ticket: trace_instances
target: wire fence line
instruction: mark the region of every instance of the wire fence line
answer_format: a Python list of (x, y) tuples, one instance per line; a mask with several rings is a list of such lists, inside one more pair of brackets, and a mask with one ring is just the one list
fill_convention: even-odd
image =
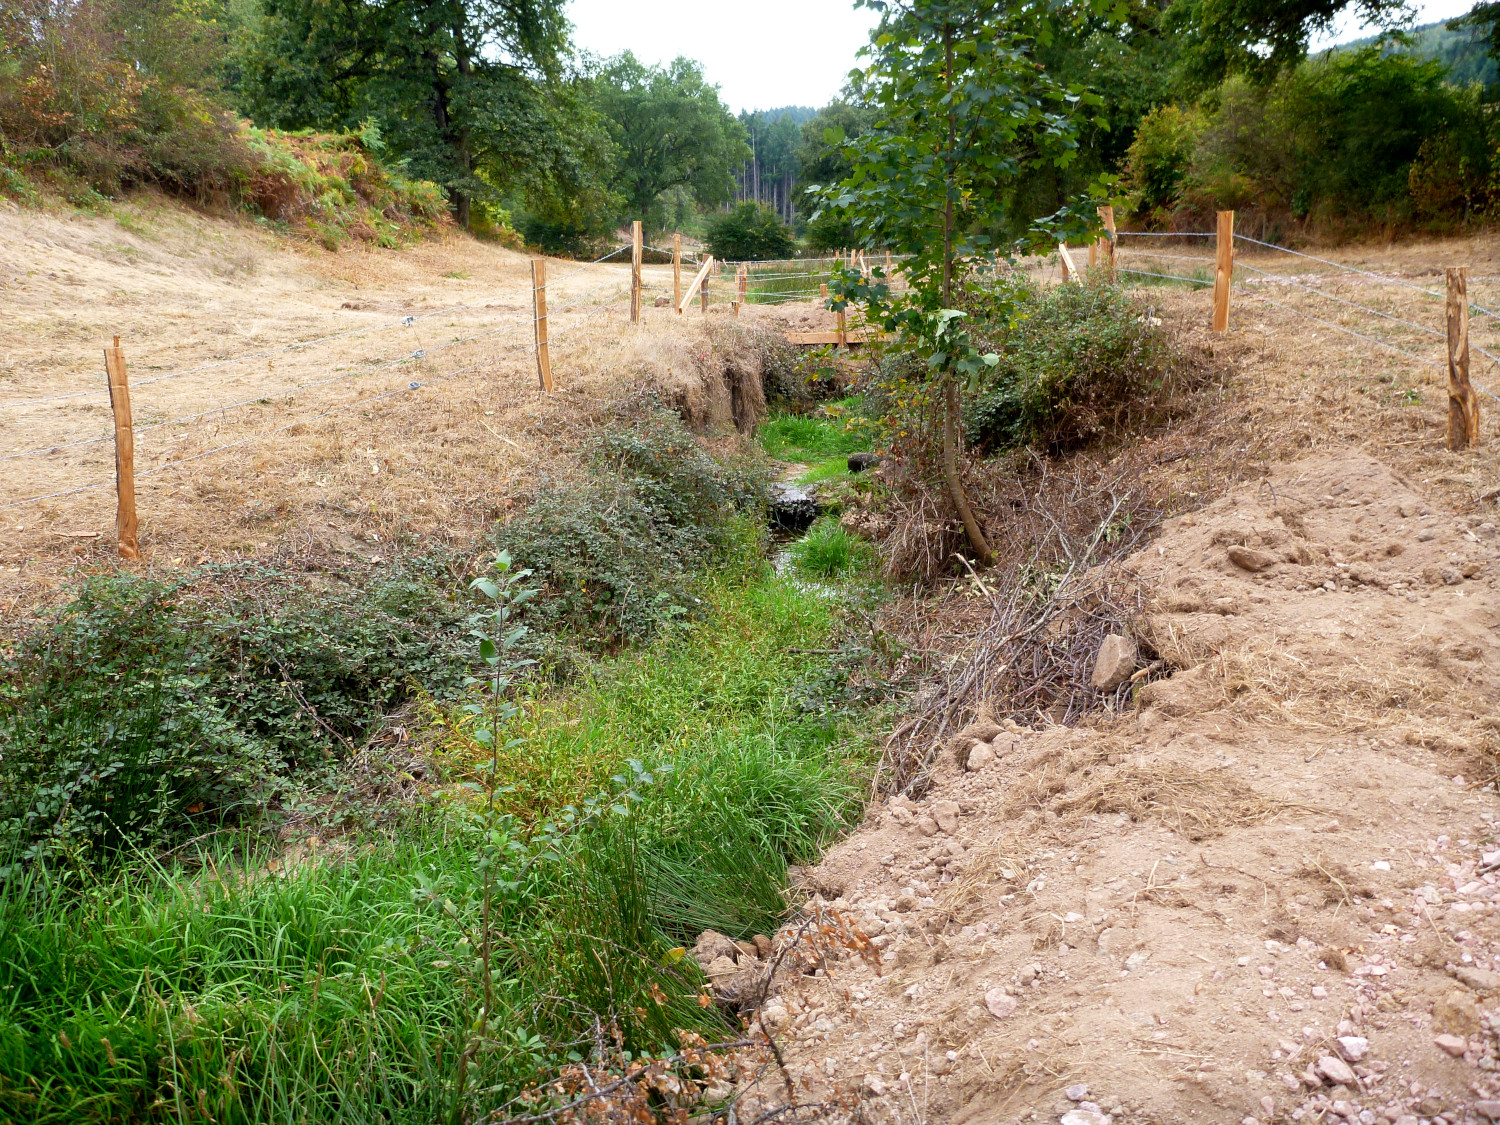
[[(444, 372), (431, 373), (426, 380), (413, 380), (408, 385), (367, 397), (351, 400), (289, 423), (186, 456), (171, 459), (162, 465), (136, 473), (137, 479), (170, 471), (192, 462), (249, 444), (348, 411), (414, 392), (465, 373), (492, 366), (508, 356), (535, 348), (534, 342), (520, 342), (500, 350), (493, 356)], [(0, 504), (0, 511), (60, 497), (111, 487), (115, 481), (106, 479), (67, 489), (31, 496)], [(553, 343), (617, 303), (623, 297), (621, 293), (558, 331), (549, 343)], [(425, 358), (426, 350), (419, 350), (392, 363), (402, 363)], [(482, 338), (476, 336), (441, 346), (450, 347)], [(139, 431), (159, 428), (172, 423), (159, 423)], [(211, 410), (192, 417), (201, 417), (218, 411)]]
[[(132, 381), (131, 390), (191, 375), (315, 347), (340, 340), (398, 327), (409, 327), (420, 321), (482, 307), (498, 295), (492, 293), (476, 300), (424, 312), (405, 313), (394, 319), (328, 334), (308, 340), (298, 341), (223, 358), (168, 373)], [(1, 410), (107, 394), (107, 388), (94, 387), (31, 399), (0, 403)], [(591, 262), (585, 263), (562, 277), (548, 283), (552, 285), (559, 285), (590, 268), (600, 265), (631, 247), (627, 244)]]
[[(1299, 278), (1231, 260), (1231, 284), (1234, 270), (1246, 271), (1268, 281), (1293, 287), (1356, 312), (1372, 316), (1447, 343), (1447, 329), (1440, 330), (1338, 295)], [(1421, 364), (1447, 370), (1448, 362), (1434, 360), (1369, 334), (1269, 298), (1252, 279), (1238, 286), (1241, 292), (1276, 308), (1412, 359)], [(1415, 284), (1238, 234), (1235, 239), (1329, 266), (1337, 270), (1366, 277), (1447, 301), (1447, 295)], [(1176, 274), (1164, 274), (1119, 267), (1118, 273), (1206, 287), (1215, 283), (1204, 279)], [(1153, 251), (1131, 251), (1145, 258), (1198, 261), (1205, 259), (1189, 256), (1164, 254)], [(1500, 366), (1500, 357), (1469, 339), (1469, 348)], [(1157, 232), (1119, 232), (1121, 237), (1181, 237), (1185, 235), (1162, 235)], [(1470, 377), (1475, 388), (1493, 400), (1500, 402), (1500, 395)], [(1469, 302), (1469, 309), (1495, 316), (1482, 306)], [(1199, 237), (1218, 237), (1212, 232), (1200, 232)]]

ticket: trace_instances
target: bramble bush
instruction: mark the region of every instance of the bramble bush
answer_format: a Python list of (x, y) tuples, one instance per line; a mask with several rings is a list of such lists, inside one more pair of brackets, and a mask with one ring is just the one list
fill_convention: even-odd
[(740, 517), (759, 508), (767, 474), (755, 461), (721, 463), (703, 451), (675, 413), (652, 401), (637, 419), (591, 437), (584, 452), (589, 468), (583, 479), (546, 485), (525, 512), (498, 531), (497, 540), (543, 583), (544, 595), (527, 608), (527, 619), (540, 629), (562, 634), (589, 649), (602, 650), (647, 639), (664, 623), (691, 615), (699, 603), (691, 591), (691, 578), (748, 527)]
[(223, 597), (124, 574), (89, 579), (73, 600), (20, 639), (14, 653), (0, 661), (0, 867), (91, 850), (108, 855), (133, 846), (156, 847), (254, 812), (291, 795), (298, 772), (344, 757), (388, 710), (405, 700), (415, 685), (440, 696), (458, 691), (467, 665), (467, 603), (452, 594), (439, 559), (422, 559), (366, 584), (343, 583), (310, 590), (273, 571)]

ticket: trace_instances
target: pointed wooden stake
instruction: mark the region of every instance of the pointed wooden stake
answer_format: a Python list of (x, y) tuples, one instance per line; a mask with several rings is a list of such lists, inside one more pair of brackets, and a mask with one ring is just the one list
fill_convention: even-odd
[(1478, 396), (1470, 382), (1469, 371), (1469, 305), (1467, 298), (1466, 269), (1459, 267), (1446, 269), (1447, 294), (1446, 305), (1446, 320), (1448, 351), (1449, 405), (1447, 449), (1454, 450), (1476, 447), (1480, 442), (1480, 420)]
[(1216, 332), (1224, 332), (1228, 329), (1233, 265), (1234, 211), (1218, 211), (1217, 216), (1216, 259), (1215, 280), (1213, 300), (1212, 329)]
[(553, 383), (548, 342), (548, 319), (546, 297), (546, 259), (535, 259), (531, 262), (533, 281), (535, 342), (540, 386), (547, 395), (553, 393)]
[(638, 323), (641, 315), (642, 281), (642, 224), (640, 220), (632, 221), (632, 263), (631, 286), (631, 323)]
[(121, 348), (119, 336), (113, 336), (113, 346), (104, 350), (111, 405), (113, 411), (117, 484), (117, 538), (119, 555), (126, 559), (139, 559), (138, 530), (133, 473), (133, 430), (126, 361)]

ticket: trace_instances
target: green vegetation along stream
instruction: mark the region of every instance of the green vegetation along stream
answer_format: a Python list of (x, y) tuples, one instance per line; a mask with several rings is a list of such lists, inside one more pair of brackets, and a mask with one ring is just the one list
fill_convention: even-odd
[(587, 1053), (595, 1019), (615, 1023), (631, 1050), (669, 1049), (676, 1028), (729, 1031), (716, 1009), (699, 1005), (702, 981), (692, 960), (674, 952), (708, 926), (742, 937), (776, 926), (788, 862), (805, 862), (858, 815), (870, 715), (842, 703), (842, 682), (825, 652), (838, 644), (842, 596), (778, 573), (764, 560), (759, 534), (744, 525), (730, 553), (695, 586), (704, 612), (611, 659), (567, 687), (535, 687), (497, 762), (465, 735), (458, 713), (434, 704), (427, 734), (449, 783), (387, 828), (249, 850), (227, 836), (164, 855), (146, 850), (113, 867), (34, 865), (0, 889), (0, 1119), (16, 1121), (423, 1122), (476, 1119), (577, 1052)]

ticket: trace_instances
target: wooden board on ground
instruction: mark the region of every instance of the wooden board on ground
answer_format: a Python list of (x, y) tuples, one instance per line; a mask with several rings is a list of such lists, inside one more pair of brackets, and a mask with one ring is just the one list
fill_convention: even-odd
[(843, 343), (851, 346), (870, 342), (869, 333), (849, 331), (842, 333), (831, 330), (814, 332), (786, 332), (786, 340), (793, 345), (822, 345)]

